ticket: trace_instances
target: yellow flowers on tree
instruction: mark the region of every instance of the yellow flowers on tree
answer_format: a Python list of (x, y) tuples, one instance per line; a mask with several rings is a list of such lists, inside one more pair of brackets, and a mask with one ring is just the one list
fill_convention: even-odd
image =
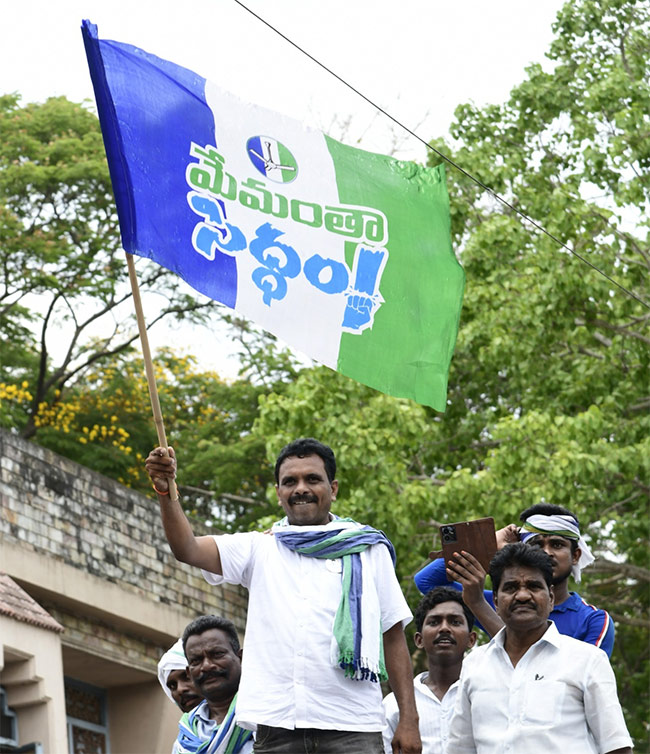
[[(27, 381), (30, 398), (19, 414), (0, 419), (29, 439), (40, 430), (36, 420), (45, 403), (53, 407), (64, 388), (89, 366), (128, 347), (136, 338), (126, 267), (98, 120), (92, 112), (61, 97), (48, 99), (45, 103), (21, 106), (17, 95), (0, 96), (0, 299), (0, 383), (17, 386)], [(163, 268), (140, 259), (137, 264), (143, 297), (152, 290), (163, 303), (148, 326), (166, 318), (185, 318), (199, 323), (220, 310), (216, 303), (190, 293), (177, 277)], [(91, 339), (99, 327), (107, 332), (104, 337)]]

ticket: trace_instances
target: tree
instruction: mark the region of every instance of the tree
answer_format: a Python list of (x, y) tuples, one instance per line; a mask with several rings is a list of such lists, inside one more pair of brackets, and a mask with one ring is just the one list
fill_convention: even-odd
[(180, 489), (185, 497), (186, 507), (226, 532), (247, 530), (276, 510), (276, 501), (267, 498), (266, 490), (273, 482), (273, 474), (266, 461), (266, 443), (264, 437), (251, 432), (259, 413), (259, 404), (267, 395), (282, 396), (300, 373), (289, 351), (279, 345), (274, 337), (263, 333), (238, 317), (228, 316), (225, 320), (231, 325), (233, 336), (239, 342), (240, 379), (233, 383), (213, 382), (207, 391), (207, 404), (202, 400), (204, 420), (195, 427), (188, 423), (178, 435), (178, 442), (187, 443), (188, 452), (179, 456), (183, 471)]
[[(18, 95), (0, 96), (0, 327), (1, 341), (0, 382), (16, 387), (27, 381), (30, 398), (16, 427), (26, 439), (38, 432), (37, 412), (44, 402), (54, 408), (65, 385), (88, 366), (127, 347), (137, 336), (127, 304), (131, 296), (124, 257), (121, 251), (117, 219), (98, 121), (90, 111), (61, 97), (20, 107)], [(139, 258), (139, 279), (144, 298), (150, 292), (158, 297), (157, 313), (148, 322), (149, 327), (167, 316), (203, 321), (218, 311), (218, 305), (191, 292), (170, 272)], [(88, 338), (103, 324), (103, 337)]]
[[(226, 382), (216, 372), (199, 369), (195, 358), (177, 354), (165, 347), (153, 355), (157, 387), (168, 440), (175, 448), (182, 473), (179, 486), (184, 507), (192, 516), (226, 531), (245, 528), (272, 510), (266, 498), (266, 488), (273, 478), (265, 464), (265, 441), (251, 434), (260, 396), (272, 392), (279, 396), (298, 373), (288, 352), (248, 323), (229, 316), (232, 333), (240, 348), (240, 377)], [(150, 480), (144, 469), (144, 457), (157, 443), (143, 360), (131, 346), (92, 363), (53, 395), (53, 400), (40, 403), (34, 415), (38, 443), (146, 494), (150, 494)], [(20, 426), (34, 401), (27, 380), (19, 384), (0, 383), (0, 423), (10, 427)]]
[(264, 398), (254, 432), (267, 440), (269, 462), (283, 443), (298, 435), (315, 434), (338, 450), (342, 479), (339, 510), (384, 528), (397, 544), (399, 574), (408, 596), (413, 597), (412, 572), (427, 559), (435, 524), (492, 514), (499, 525), (517, 520), (519, 511), (541, 500), (563, 504), (576, 512), (600, 560), (588, 571), (579, 591), (589, 600), (610, 610), (618, 626), (613, 660), (630, 729), (639, 747), (648, 731), (644, 724), (648, 683), (648, 470), (650, 417), (648, 387), (650, 334), (647, 284), (650, 255), (647, 213), (650, 195), (650, 11), (648, 1), (568, 2), (558, 16), (548, 69), (534, 64), (503, 106), (459, 106), (451, 131), (454, 142), (434, 141), (436, 147), (638, 298), (621, 290), (459, 172), (448, 169), (453, 239), (468, 277), (458, 342), (450, 373), (448, 410), (444, 415), (352, 385), (324, 370), (305, 370), (284, 396)]
[[(190, 508), (205, 516), (213, 500), (239, 505), (217, 522), (228, 527), (266, 526), (277, 513), (269, 467), (282, 445), (298, 436), (313, 435), (333, 446), (339, 456), (341, 489), (336, 511), (382, 527), (397, 545), (399, 575), (411, 605), (417, 601), (412, 573), (426, 562), (437, 524), (492, 514), (500, 525), (516, 520), (520, 510), (544, 499), (574, 509), (599, 559), (587, 572), (579, 590), (586, 599), (610, 610), (618, 625), (613, 661), (630, 730), (643, 749), (648, 682), (648, 540), (649, 310), (638, 298), (648, 300), (650, 159), (650, 10), (648, 0), (581, 0), (567, 3), (558, 16), (547, 68), (534, 64), (504, 105), (458, 107), (450, 144), (436, 139), (435, 146), (637, 297), (618, 288), (459, 172), (448, 169), (453, 239), (468, 277), (459, 337), (449, 379), (449, 406), (444, 416), (410, 402), (387, 397), (320, 367), (296, 374), (284, 357), (266, 357), (261, 341), (247, 347), (249, 369), (264, 367), (248, 385), (213, 384), (200, 393), (203, 406), (216, 393), (229, 416), (216, 413), (195, 429), (175, 427), (178, 449), (190, 448), (180, 483), (188, 488)], [(10, 405), (15, 416), (21, 400), (29, 404), (31, 383), (24, 378), (40, 351), (35, 348), (14, 354)], [(16, 223), (25, 221), (12, 208), (0, 217), (2, 248), (16, 242)], [(10, 320), (13, 328), (26, 328), (26, 311)], [(48, 238), (33, 233), (35, 250), (45, 249)]]

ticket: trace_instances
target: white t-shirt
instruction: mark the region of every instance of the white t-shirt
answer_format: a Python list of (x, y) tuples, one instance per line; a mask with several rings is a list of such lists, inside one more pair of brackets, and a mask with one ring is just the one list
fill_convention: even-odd
[[(422, 754), (442, 754), (448, 738), (449, 727), (459, 686), (459, 682), (452, 684), (441, 701), (423, 681), (429, 673), (424, 672), (414, 677), (415, 700), (419, 718), (419, 729), (422, 742)], [(395, 695), (391, 692), (383, 700), (386, 722), (383, 735), (385, 754), (392, 754), (391, 744), (399, 719), (399, 711)]]
[[(347, 679), (343, 671), (330, 663), (330, 648), (334, 619), (341, 596), (341, 559), (325, 560), (303, 556), (280, 544), (272, 534), (253, 532), (214, 537), (221, 557), (223, 576), (203, 571), (203, 575), (210, 584), (241, 584), (249, 589), (249, 604), (237, 709), (237, 721), (240, 726), (253, 729), (260, 724), (290, 729), (301, 728), (360, 731), (382, 731), (384, 721), (380, 683)], [(373, 574), (379, 599), (382, 633), (401, 621), (405, 626), (412, 616), (399, 586), (387, 546), (377, 544), (361, 553), (363, 571)]]
[(531, 646), (514, 668), (504, 647), (505, 629), (501, 629), (487, 645), (475, 649), (464, 660), (456, 705), (450, 727), (448, 747), (449, 754), (518, 754), (522, 752), (541, 752), (548, 754), (600, 754), (632, 745), (618, 700), (615, 678), (606, 654), (594, 646), (559, 633), (554, 623), (550, 621), (546, 634)]

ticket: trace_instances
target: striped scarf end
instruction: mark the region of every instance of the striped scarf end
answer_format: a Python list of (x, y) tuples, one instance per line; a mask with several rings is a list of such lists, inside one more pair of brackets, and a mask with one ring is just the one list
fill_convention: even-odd
[(339, 660), (339, 667), (344, 670), (345, 677), (355, 680), (362, 681), (369, 681), (374, 683), (381, 682), (388, 680), (388, 676), (383, 664), (379, 665), (371, 663), (366, 659), (355, 659), (351, 657), (341, 657)]

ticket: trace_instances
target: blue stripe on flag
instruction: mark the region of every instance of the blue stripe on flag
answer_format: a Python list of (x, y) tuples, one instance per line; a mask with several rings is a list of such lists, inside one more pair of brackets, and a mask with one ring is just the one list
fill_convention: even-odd
[(210, 144), (215, 142), (214, 117), (205, 100), (205, 79), (191, 71), (126, 44), (98, 39), (96, 26), (84, 20), (82, 30), (98, 107), (120, 222), (123, 246), (127, 252), (150, 258), (181, 276), (202, 293), (231, 307), (236, 305), (237, 283), (236, 259), (217, 250), (214, 260), (209, 260), (194, 251), (191, 244), (192, 232), (199, 219), (184, 198), (188, 191), (185, 175), (186, 166), (190, 160), (190, 143)]

